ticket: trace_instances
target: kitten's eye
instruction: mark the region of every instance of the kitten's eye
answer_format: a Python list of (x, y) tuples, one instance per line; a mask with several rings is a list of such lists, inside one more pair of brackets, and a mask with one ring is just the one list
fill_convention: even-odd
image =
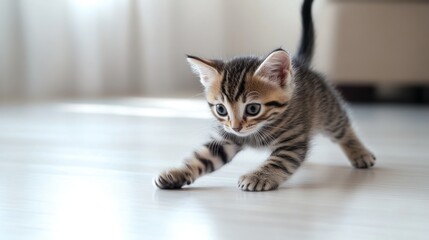
[(217, 104), (216, 106), (216, 110), (219, 115), (222, 116), (226, 116), (228, 114), (226, 109), (224, 105), (220, 104)]
[(256, 103), (251, 103), (246, 106), (245, 113), (250, 116), (255, 116), (260, 112), (261, 106), (260, 104)]

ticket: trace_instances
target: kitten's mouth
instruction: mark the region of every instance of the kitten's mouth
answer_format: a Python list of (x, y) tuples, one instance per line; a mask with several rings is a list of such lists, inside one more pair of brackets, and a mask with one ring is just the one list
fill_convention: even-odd
[(243, 129), (239, 131), (235, 131), (235, 130), (229, 128), (225, 128), (227, 131), (237, 136), (242, 137), (246, 137), (251, 135), (257, 132), (257, 128), (255, 127), (253, 127), (249, 129)]

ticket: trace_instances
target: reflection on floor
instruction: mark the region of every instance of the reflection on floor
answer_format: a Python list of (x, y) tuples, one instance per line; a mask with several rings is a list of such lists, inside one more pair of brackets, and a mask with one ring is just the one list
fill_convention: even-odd
[(421, 107), (375, 106), (353, 106), (352, 111), (361, 136), (379, 158), (373, 170), (356, 170), (350, 167), (345, 157), (336, 145), (321, 137), (316, 139), (310, 157), (302, 168), (277, 191), (257, 193), (243, 192), (237, 189), (236, 183), (239, 176), (256, 167), (269, 153), (249, 149), (239, 154), (233, 162), (219, 171), (201, 179), (191, 186), (179, 191), (160, 191), (153, 186), (152, 179), (161, 169), (180, 164), (182, 158), (206, 139), (212, 123), (205, 102), (192, 100), (118, 99), (114, 100), (12, 106), (0, 106), (0, 239), (74, 239), (250, 239), (391, 239), (427, 239), (429, 232), (429, 109)]

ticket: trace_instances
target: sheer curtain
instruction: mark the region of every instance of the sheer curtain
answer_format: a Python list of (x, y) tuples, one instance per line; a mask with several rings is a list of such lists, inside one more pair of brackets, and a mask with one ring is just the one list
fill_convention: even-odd
[(203, 0), (199, 1), (187, 0), (181, 2), (164, 0), (0, 0), (0, 100), (15, 99), (23, 99), (27, 100), (40, 99), (136, 95), (180, 95), (180, 92), (193, 92), (200, 91), (199, 86), (189, 70), (185, 60), (185, 53), (206, 54), (222, 52), (223, 26), (220, 1)]
[(140, 75), (138, 68), (139, 61), (138, 57), (139, 37), (137, 31), (130, 31), (134, 27), (138, 27), (138, 21), (136, 13), (135, 1), (104, 0), (0, 0), (0, 95), (2, 99), (11, 98), (36, 99), (66, 97), (89, 97), (111, 95), (136, 94), (140, 89), (139, 81)]
[(299, 9), (302, 0), (285, 1), (269, 0), (248, 1), (244, 0), (105, 0), (0, 0), (0, 100), (17, 99), (25, 100), (135, 95), (144, 96), (193, 96), (202, 91), (199, 82), (192, 74), (185, 60), (185, 53), (210, 58), (226, 58), (246, 54), (263, 55), (280, 46), (292, 50), (296, 48), (300, 32)]

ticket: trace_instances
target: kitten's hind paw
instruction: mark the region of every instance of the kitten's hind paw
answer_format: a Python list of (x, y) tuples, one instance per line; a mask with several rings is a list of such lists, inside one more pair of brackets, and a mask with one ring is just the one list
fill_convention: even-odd
[(372, 167), (375, 165), (376, 158), (375, 157), (372, 153), (367, 152), (358, 155), (351, 160), (352, 164), (355, 168), (364, 169)]
[(275, 179), (270, 178), (270, 176), (256, 172), (252, 173), (241, 176), (238, 182), (238, 186), (241, 190), (246, 191), (266, 191), (273, 190), (277, 188), (278, 188), (279, 184)]
[(154, 179), (154, 183), (158, 188), (163, 189), (180, 189), (183, 185), (188, 184), (188, 185), (192, 183), (191, 176), (191, 172), (183, 169), (172, 169), (162, 173)]

